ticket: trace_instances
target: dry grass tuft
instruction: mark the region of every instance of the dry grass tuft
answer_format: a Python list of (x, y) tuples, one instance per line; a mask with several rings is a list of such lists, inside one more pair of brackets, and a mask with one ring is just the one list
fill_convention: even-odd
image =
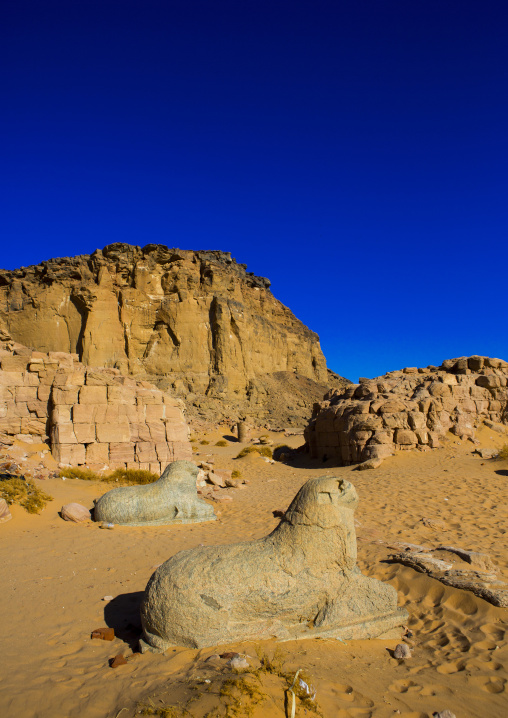
[(235, 458), (242, 458), (248, 455), (253, 453), (257, 453), (262, 456), (264, 456), (268, 458), (272, 458), (272, 452), (271, 448), (267, 446), (252, 445), (243, 448)]
[(24, 479), (17, 477), (2, 479), (0, 482), (0, 498), (4, 498), (9, 505), (14, 504), (18, 504), (27, 510), (27, 512), (34, 514), (38, 514), (53, 497), (47, 494), (36, 486), (33, 481)]
[(149, 471), (132, 469), (117, 469), (110, 474), (106, 475), (98, 474), (90, 469), (74, 467), (76, 468), (68, 468), (60, 471), (59, 476), (63, 478), (73, 478), (90, 481), (100, 481), (106, 483), (117, 483), (129, 485), (143, 485), (152, 483), (160, 478), (158, 475)]
[(238, 479), (243, 477), (242, 472), (239, 470), (236, 469), (232, 471), (232, 479)]
[(228, 446), (228, 442), (227, 441), (223, 439), (216, 442), (215, 446), (220, 447), (226, 447)]
[(508, 460), (508, 444), (504, 444), (500, 450), (497, 456), (498, 459), (504, 460)]

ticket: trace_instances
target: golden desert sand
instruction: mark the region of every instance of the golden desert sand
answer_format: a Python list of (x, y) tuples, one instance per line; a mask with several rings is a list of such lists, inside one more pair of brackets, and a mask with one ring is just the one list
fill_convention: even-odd
[[(63, 521), (58, 512), (64, 503), (79, 502), (91, 509), (93, 500), (111, 488), (105, 483), (56, 478), (36, 482), (55, 499), (38, 515), (30, 515), (17, 505), (10, 508), (14, 519), (0, 526), (0, 553), (3, 577), (0, 599), (3, 628), (1, 640), (0, 715), (10, 718), (126, 718), (170, 706), (187, 706), (188, 713), (169, 711), (160, 715), (281, 717), (291, 710), (290, 694), (285, 707), (284, 681), (275, 673), (264, 671), (244, 680), (252, 694), (228, 694), (226, 679), (234, 676), (225, 659), (204, 662), (210, 655), (229, 651), (245, 654), (252, 669), (260, 666), (260, 656), (271, 657), (284, 673), (293, 674), (300, 668), (316, 689), (317, 711), (326, 718), (427, 718), (447, 709), (460, 718), (505, 718), (508, 713), (508, 608), (497, 608), (469, 592), (452, 588), (400, 564), (386, 562), (394, 542), (436, 546), (445, 544), (490, 554), (500, 580), (508, 581), (508, 461), (482, 460), (471, 443), (449, 435), (441, 448), (426, 452), (398, 452), (373, 471), (358, 471), (352, 466), (338, 468), (303, 455), (288, 463), (268, 463), (258, 456), (234, 459), (243, 444), (231, 440), (226, 447), (215, 447), (225, 428), (200, 435), (209, 445), (196, 444), (200, 461), (212, 457), (218, 469), (239, 469), (249, 482), (245, 487), (220, 491), (233, 497), (232, 501), (212, 502), (220, 519), (210, 523), (101, 530), (97, 523), (76, 524)], [(139, 601), (153, 569), (182, 549), (259, 538), (273, 529), (279, 521), (271, 512), (285, 509), (306, 479), (325, 475), (343, 477), (355, 484), (361, 501), (357, 512), (358, 564), (363, 573), (391, 583), (398, 591), (399, 603), (408, 610), (412, 657), (402, 662), (391, 656), (397, 640), (341, 641), (333, 640), (246, 643), (200, 650), (176, 649), (161, 655), (135, 653), (139, 634)], [(484, 427), (477, 434), (481, 446), (499, 448), (507, 438)], [(92, 630), (108, 626), (115, 628), (115, 641), (91, 640)], [(296, 700), (296, 716), (313, 715), (312, 706)], [(109, 660), (122, 653), (128, 663), (111, 669)], [(301, 435), (282, 440), (295, 448), (302, 443)], [(433, 519), (427, 527), (421, 518)], [(276, 444), (281, 434), (271, 435)]]

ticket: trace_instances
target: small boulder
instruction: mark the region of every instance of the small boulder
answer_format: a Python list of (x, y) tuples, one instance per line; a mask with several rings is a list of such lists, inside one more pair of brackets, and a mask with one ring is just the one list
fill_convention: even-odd
[(433, 715), (434, 718), (456, 718), (455, 714), (450, 711), (451, 710), (445, 709), (444, 711), (438, 712), (434, 712)]
[(249, 668), (249, 664), (247, 660), (239, 655), (234, 657), (228, 661), (228, 666), (235, 670), (244, 670)]
[(63, 506), (60, 512), (61, 516), (64, 520), (79, 523), (89, 521), (91, 520), (91, 514), (89, 510), (81, 504), (77, 503), (70, 503)]
[(382, 464), (383, 460), (380, 458), (374, 458), (365, 461), (359, 464), (355, 469), (360, 471), (364, 470), (370, 470), (378, 468)]
[(480, 455), (482, 459), (492, 459), (497, 456), (499, 452), (495, 449), (491, 448), (482, 448), (476, 450), (476, 453)]
[(210, 470), (207, 474), (207, 478), (208, 482), (209, 482), (215, 486), (222, 487), (220, 488), (225, 488), (226, 484), (224, 479), (218, 474)]
[(110, 641), (114, 640), (115, 635), (114, 628), (106, 627), (102, 627), (92, 631), (91, 636), (92, 639), (99, 639), (103, 640)]
[(411, 658), (412, 654), (410, 649), (408, 645), (404, 643), (399, 643), (395, 648), (393, 653), (393, 657), (399, 660), (405, 660)]
[(109, 663), (110, 667), (115, 668), (121, 665), (126, 665), (128, 662), (124, 656), (122, 655), (124, 654), (119, 654), (114, 657), (115, 658), (110, 659)]

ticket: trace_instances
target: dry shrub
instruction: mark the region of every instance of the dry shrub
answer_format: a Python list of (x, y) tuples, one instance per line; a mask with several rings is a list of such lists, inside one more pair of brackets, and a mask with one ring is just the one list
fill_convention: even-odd
[(262, 456), (264, 456), (268, 458), (272, 458), (272, 451), (270, 447), (267, 446), (251, 445), (242, 449), (236, 457), (237, 458), (242, 458), (250, 454), (257, 453)]
[(235, 469), (235, 470), (232, 471), (232, 479), (238, 479), (242, 477), (242, 474), (240, 470)]
[(17, 477), (1, 479), (0, 484), (0, 497), (6, 500), (7, 504), (18, 504), (24, 508), (30, 513), (38, 514), (53, 497), (47, 494), (36, 486), (33, 481)]
[(498, 459), (504, 460), (508, 460), (508, 444), (504, 444), (500, 450), (497, 456)]
[(228, 442), (225, 440), (220, 440), (216, 442), (215, 446), (220, 447), (224, 447), (228, 446)]
[(203, 445), (209, 445), (210, 442), (207, 440), (204, 439), (200, 441), (200, 444)]
[(60, 471), (59, 476), (63, 478), (73, 478), (90, 481), (99, 481), (107, 483), (120, 483), (130, 485), (143, 485), (152, 483), (160, 478), (157, 474), (144, 470), (119, 468), (110, 474), (106, 475), (98, 474), (90, 469), (74, 467), (76, 468), (68, 468)]

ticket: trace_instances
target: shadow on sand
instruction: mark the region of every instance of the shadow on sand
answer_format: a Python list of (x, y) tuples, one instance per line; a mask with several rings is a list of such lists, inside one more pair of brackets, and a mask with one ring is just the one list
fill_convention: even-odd
[(501, 470), (495, 470), (495, 473), (501, 476), (508, 476), (508, 470), (504, 469), (499, 469)]
[(105, 622), (107, 626), (114, 629), (116, 637), (128, 644), (132, 651), (138, 651), (138, 641), (141, 634), (140, 605), (144, 592), (139, 591), (131, 593), (120, 594), (107, 604), (104, 610), (104, 614)]

